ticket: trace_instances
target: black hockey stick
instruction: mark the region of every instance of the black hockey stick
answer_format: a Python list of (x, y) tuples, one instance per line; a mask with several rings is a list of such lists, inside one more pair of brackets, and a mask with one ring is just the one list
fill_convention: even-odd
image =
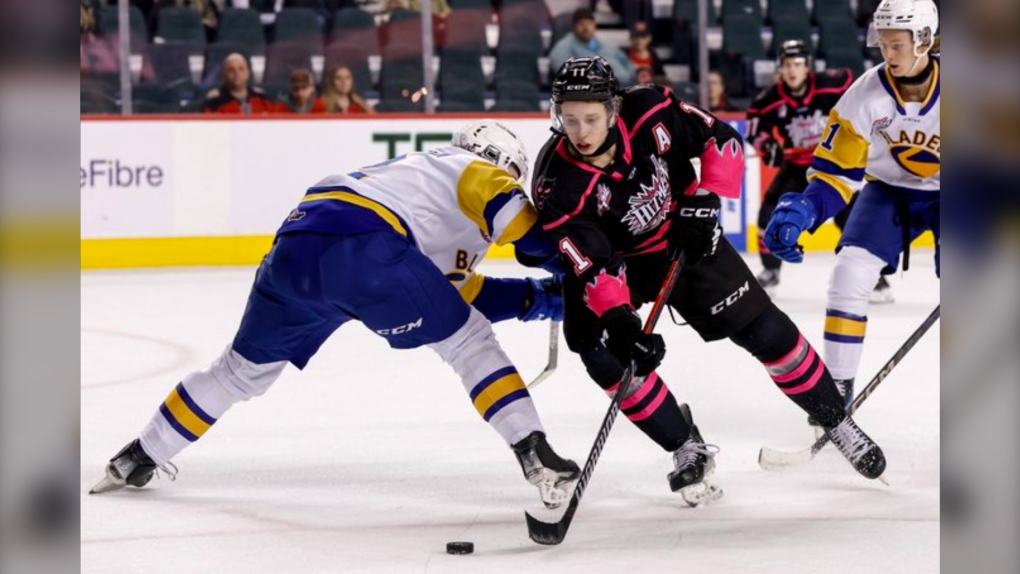
[(550, 321), (550, 335), (548, 357), (547, 365), (539, 375), (533, 380), (526, 387), (530, 389), (535, 387), (547, 378), (556, 370), (558, 363), (558, 349), (559, 339), (560, 321)]
[[(636, 378), (634, 374), (635, 366), (632, 361), (625, 370), (620, 383), (606, 414), (564, 514), (558, 522), (550, 523), (536, 519), (529, 512), (525, 513), (530, 538), (537, 543), (547, 545), (556, 545), (562, 542), (577, 510), (581, 498), (591, 477), (621, 407), (621, 403)], [(672, 292), (682, 267), (684, 258), (682, 254), (673, 261), (643, 329), (645, 333), (651, 333)]]
[[(893, 356), (855, 398), (847, 410), (848, 415), (854, 414), (860, 406), (875, 390), (940, 317), (940, 304), (934, 310), (896, 352)], [(761, 468), (765, 470), (779, 470), (808, 463), (828, 444), (829, 438), (827, 434), (818, 438), (810, 448), (793, 452), (783, 451), (765, 447), (761, 448), (758, 461)]]

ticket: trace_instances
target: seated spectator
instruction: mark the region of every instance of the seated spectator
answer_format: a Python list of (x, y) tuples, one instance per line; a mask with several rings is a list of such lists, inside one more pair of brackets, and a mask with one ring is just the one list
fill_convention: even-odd
[(730, 103), (725, 94), (725, 82), (723, 76), (720, 72), (714, 70), (709, 72), (708, 77), (709, 109), (710, 112), (735, 112), (744, 111)]
[(198, 12), (202, 18), (202, 23), (205, 29), (207, 40), (211, 42), (215, 37), (215, 32), (218, 26), (218, 20), (220, 12), (219, 5), (213, 0), (157, 0), (150, 16), (153, 22), (150, 27), (155, 30), (159, 10), (165, 7), (175, 7), (190, 8)]
[(656, 83), (651, 69), (647, 66), (637, 67), (636, 74), (636, 78), (635, 83), (640, 85), (641, 84), (649, 84)]
[(202, 110), (207, 113), (262, 114), (273, 113), (279, 111), (279, 106), (268, 98), (259, 87), (249, 86), (250, 74), (248, 63), (244, 56), (238, 53), (233, 53), (224, 58), (223, 69), (223, 85), (208, 92), (202, 106)]
[(652, 36), (645, 22), (639, 21), (632, 27), (630, 38), (631, 46), (626, 52), (638, 72), (642, 68), (647, 68), (650, 72), (652, 80), (644, 82), (639, 78), (636, 83), (661, 83), (665, 78), (665, 73), (662, 63), (651, 48)]
[(587, 8), (580, 8), (574, 12), (572, 20), (572, 33), (561, 38), (552, 49), (549, 56), (550, 60), (550, 69), (555, 73), (570, 57), (585, 57), (602, 56), (609, 63), (621, 85), (626, 86), (633, 84), (635, 75), (635, 67), (628, 56), (619, 47), (603, 44), (595, 35), (597, 28), (593, 11)]
[(96, 17), (94, 9), (90, 1), (88, 0), (81, 0), (80, 23), (80, 35), (85, 36), (94, 33), (96, 29)]
[(324, 81), (323, 94), (322, 98), (329, 113), (351, 114), (370, 113), (375, 113), (374, 108), (361, 96), (355, 90), (353, 74), (347, 66), (341, 65), (332, 69)]
[(289, 79), (289, 87), (286, 97), (281, 100), (282, 105), (289, 111), (300, 114), (317, 113), (324, 113), (328, 110), (322, 98), (316, 96), (314, 76), (310, 70), (304, 69), (299, 69), (292, 72)]

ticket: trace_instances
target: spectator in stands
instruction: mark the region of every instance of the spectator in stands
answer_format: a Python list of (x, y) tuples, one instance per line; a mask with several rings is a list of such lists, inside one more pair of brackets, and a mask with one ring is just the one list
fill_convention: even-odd
[(642, 21), (638, 21), (632, 26), (630, 34), (630, 46), (626, 53), (638, 72), (643, 68), (647, 68), (651, 73), (652, 80), (645, 82), (638, 78), (637, 83), (660, 83), (666, 78), (662, 63), (651, 48), (652, 36), (646, 23)]
[(83, 36), (94, 33), (96, 29), (96, 17), (94, 8), (89, 0), (81, 0), (80, 25), (80, 34)]
[(209, 113), (260, 114), (273, 113), (279, 111), (279, 106), (268, 98), (259, 87), (249, 86), (250, 70), (246, 58), (238, 53), (233, 53), (224, 58), (223, 69), (223, 85), (208, 92), (202, 106), (203, 112)]
[(730, 103), (725, 94), (725, 82), (722, 74), (719, 71), (711, 70), (708, 75), (709, 111), (713, 113), (718, 112), (737, 112), (742, 111), (740, 108)]
[(155, 31), (155, 23), (158, 22), (158, 11), (165, 7), (173, 7), (190, 8), (198, 12), (202, 18), (202, 23), (206, 32), (207, 41), (213, 41), (215, 37), (215, 32), (218, 26), (218, 21), (220, 12), (219, 7), (214, 0), (156, 0), (150, 16), (154, 25), (150, 26)]
[(347, 66), (341, 65), (334, 68), (327, 76), (323, 90), (323, 98), (328, 112), (346, 114), (375, 113), (374, 108), (361, 96), (355, 90), (353, 74)]
[(297, 114), (324, 113), (328, 110), (324, 100), (316, 95), (315, 82), (313, 73), (307, 69), (298, 69), (291, 72), (287, 94), (281, 101), (282, 106), (287, 110)]
[(618, 81), (625, 87), (633, 84), (635, 77), (635, 66), (626, 53), (617, 46), (604, 44), (595, 35), (597, 28), (593, 11), (587, 8), (579, 8), (574, 12), (572, 20), (572, 33), (561, 38), (552, 49), (549, 56), (551, 70), (558, 70), (566, 60), (572, 57), (583, 57), (602, 56), (611, 66)]
[(635, 84), (648, 84), (655, 83), (655, 81), (651, 68), (644, 66), (637, 68), (636, 73), (636, 77)]

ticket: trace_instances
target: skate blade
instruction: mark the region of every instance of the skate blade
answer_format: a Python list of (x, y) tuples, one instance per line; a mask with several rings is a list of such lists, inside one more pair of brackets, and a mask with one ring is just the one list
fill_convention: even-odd
[(710, 479), (706, 479), (699, 483), (680, 489), (681, 496), (685, 502), (690, 507), (697, 507), (720, 499), (723, 495), (723, 490), (719, 485)]
[(869, 296), (869, 303), (878, 305), (895, 303), (895, 298), (889, 290), (883, 291), (873, 291)]
[(108, 476), (106, 476), (93, 487), (89, 492), (90, 495), (95, 494), (100, 494), (117, 490), (124, 488), (127, 483), (119, 483), (115, 481)]
[(571, 498), (579, 477), (569, 480), (564, 481), (560, 480), (558, 475), (549, 471), (544, 471), (544, 475), (549, 478), (539, 481), (534, 485), (538, 488), (541, 500), (544, 506), (549, 509), (556, 509)]

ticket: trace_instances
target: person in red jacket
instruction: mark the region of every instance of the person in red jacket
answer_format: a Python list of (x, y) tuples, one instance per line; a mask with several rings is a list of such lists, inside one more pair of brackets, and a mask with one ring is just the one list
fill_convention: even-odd
[(250, 85), (250, 70), (246, 58), (238, 53), (233, 53), (224, 58), (223, 69), (223, 85), (208, 92), (202, 106), (203, 112), (210, 113), (241, 114), (260, 114), (275, 113), (280, 111), (280, 106), (265, 95), (261, 89)]

